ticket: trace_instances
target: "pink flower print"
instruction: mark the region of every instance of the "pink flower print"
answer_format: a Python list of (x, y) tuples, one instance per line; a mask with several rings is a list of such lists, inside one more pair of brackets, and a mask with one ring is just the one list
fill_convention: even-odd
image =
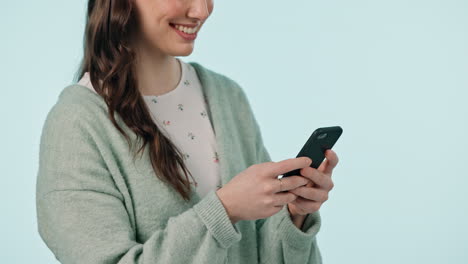
[(168, 119), (167, 121), (165, 120), (164, 119), (163, 124), (167, 126), (168, 125), (170, 125), (170, 121)]
[(154, 97), (151, 101), (154, 103), (157, 103), (156, 97), (155, 99)]
[(219, 153), (215, 152), (214, 161), (216, 163), (220, 162), (219, 161), (218, 154)]
[(183, 111), (183, 104), (178, 104), (178, 109), (182, 111)]
[(190, 82), (187, 80), (185, 80), (184, 83), (186, 85), (190, 85)]
[(195, 137), (195, 135), (191, 132), (187, 134), (189, 135), (188, 136), (193, 140)]
[(206, 111), (205, 110), (200, 113), (200, 114), (202, 117), (206, 117), (207, 115)]

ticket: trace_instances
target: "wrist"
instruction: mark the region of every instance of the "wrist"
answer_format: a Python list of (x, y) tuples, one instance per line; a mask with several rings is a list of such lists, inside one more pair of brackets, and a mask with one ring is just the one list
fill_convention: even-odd
[(232, 206), (230, 204), (229, 199), (226, 198), (223, 191), (221, 190), (224, 188), (221, 188), (217, 190), (216, 193), (219, 199), (223, 205), (230, 220), (231, 220), (232, 224), (234, 224), (240, 220), (233, 212), (232, 210)]
[(289, 203), (288, 202), (287, 207), (292, 223), (299, 229), (302, 230), (302, 226), (304, 222), (307, 215), (305, 215), (295, 214), (293, 210), (293, 213), (292, 211), (289, 207)]
[(287, 207), (287, 209), (291, 218), (292, 219), (297, 217), (298, 216), (300, 215), (298, 214), (291, 208), (290, 209), (290, 205), (288, 202)]

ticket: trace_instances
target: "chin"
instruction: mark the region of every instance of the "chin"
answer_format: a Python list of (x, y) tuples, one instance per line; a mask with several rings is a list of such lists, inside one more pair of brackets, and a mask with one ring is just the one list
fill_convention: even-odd
[(185, 44), (187, 45), (180, 45), (186, 47), (181, 47), (178, 49), (174, 49), (176, 48), (175, 46), (171, 53), (172, 56), (188, 56), (193, 53), (193, 45)]

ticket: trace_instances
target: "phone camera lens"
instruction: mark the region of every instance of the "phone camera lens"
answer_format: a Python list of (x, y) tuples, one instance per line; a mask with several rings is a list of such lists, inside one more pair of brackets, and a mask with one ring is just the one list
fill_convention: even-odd
[(318, 139), (322, 139), (326, 137), (327, 135), (327, 133), (324, 133), (320, 135), (319, 134)]

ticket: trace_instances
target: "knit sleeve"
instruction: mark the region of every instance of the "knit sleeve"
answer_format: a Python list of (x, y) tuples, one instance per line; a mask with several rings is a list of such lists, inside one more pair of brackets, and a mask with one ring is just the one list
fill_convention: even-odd
[[(269, 217), (256, 220), (257, 238), (259, 245), (258, 249), (259, 263), (286, 264), (300, 263), (315, 264), (322, 264), (322, 257), (317, 242), (317, 234), (320, 230), (321, 222), (319, 211), (312, 214), (308, 214), (303, 225), (302, 230), (298, 229), (293, 223), (286, 205), (277, 213)], [(271, 161), (269, 154), (260, 139), (258, 149), (258, 163)]]
[(54, 110), (50, 112), (44, 125), (40, 142), (39, 169), (37, 177), (36, 194), (37, 221), (39, 234), (59, 262), (66, 264), (78, 263), (97, 264), (110, 263), (131, 264), (135, 263), (146, 264), (171, 263), (175, 264), (198, 263), (224, 263), (227, 257), (227, 250), (241, 239), (241, 234), (236, 226), (232, 224), (223, 205), (213, 190), (191, 208), (176, 216), (170, 217), (165, 226), (158, 229), (143, 243), (138, 241), (122, 195), (117, 188), (101, 155), (100, 149), (93, 139), (94, 133), (90, 133), (90, 124), (79, 118), (79, 108), (71, 108), (64, 111)]
[[(255, 220), (257, 234), (259, 263), (280, 264), (294, 264), (298, 263), (311, 264), (322, 264), (322, 258), (318, 246), (316, 236), (320, 229), (321, 223), (321, 219), (319, 211), (312, 214), (308, 214), (304, 222), (302, 230), (298, 229), (293, 223), (286, 205), (277, 213), (267, 218)], [(244, 107), (243, 108), (250, 116), (249, 121), (255, 132), (257, 157), (257, 164), (272, 161), (263, 141), (261, 131), (245, 92), (238, 86)]]

